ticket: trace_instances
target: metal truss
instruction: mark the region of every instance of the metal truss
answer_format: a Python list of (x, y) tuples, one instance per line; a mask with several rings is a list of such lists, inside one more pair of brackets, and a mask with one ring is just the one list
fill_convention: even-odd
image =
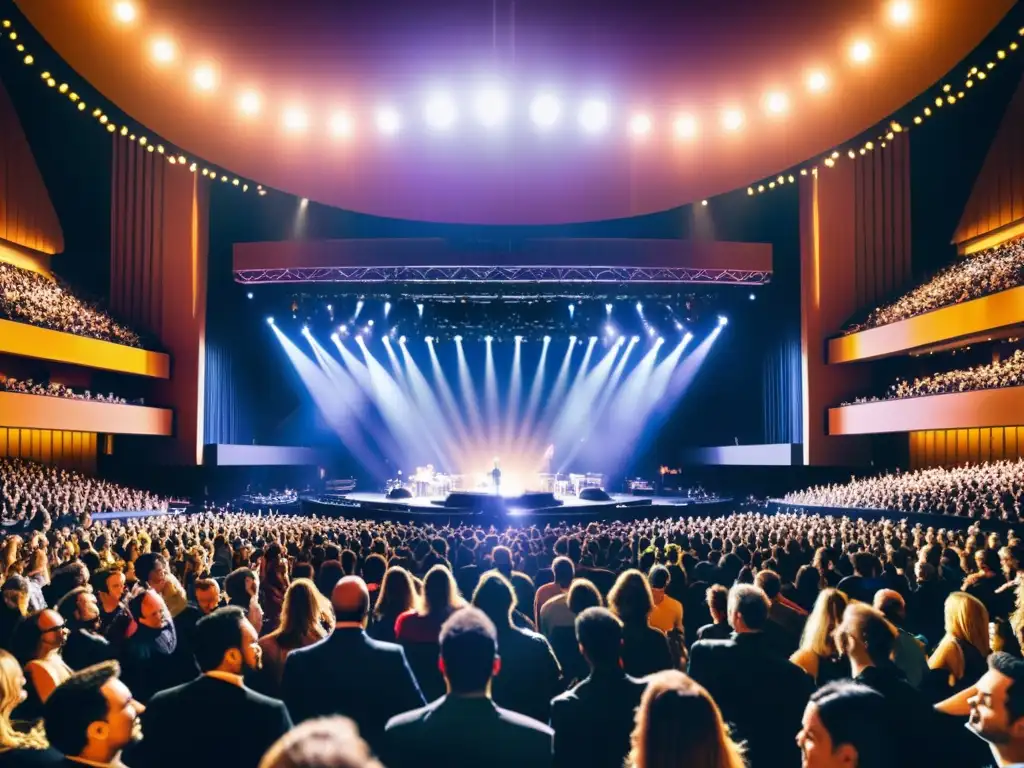
[(235, 281), (244, 284), (300, 283), (372, 283), (393, 282), (416, 283), (622, 283), (680, 283), (761, 285), (770, 282), (772, 272), (748, 270), (651, 267), (468, 266), (447, 266), (443, 267), (327, 267), (236, 270)]

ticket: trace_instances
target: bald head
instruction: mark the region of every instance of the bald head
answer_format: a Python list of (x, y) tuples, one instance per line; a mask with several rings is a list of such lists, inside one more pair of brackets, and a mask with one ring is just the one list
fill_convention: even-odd
[(366, 584), (360, 576), (345, 576), (338, 581), (332, 590), (331, 601), (337, 622), (366, 622), (368, 616), (370, 604), (369, 592)]
[(873, 599), (873, 607), (884, 615), (887, 620), (897, 625), (901, 624), (905, 617), (906, 611), (905, 601), (899, 593), (890, 589), (883, 589), (876, 592)]

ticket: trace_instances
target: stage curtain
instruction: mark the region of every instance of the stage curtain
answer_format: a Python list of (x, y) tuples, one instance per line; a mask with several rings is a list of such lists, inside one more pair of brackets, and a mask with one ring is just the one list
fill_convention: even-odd
[(212, 340), (208, 336), (206, 350), (206, 368), (204, 426), (204, 436), (206, 444), (225, 444), (250, 442), (245, 428), (243, 402), (245, 395), (241, 387), (236, 386), (235, 366), (230, 345), (221, 340)]
[(763, 365), (763, 384), (762, 389), (764, 442), (768, 444), (787, 443), (795, 444), (801, 442), (802, 428), (801, 353), (799, 329), (785, 328), (781, 337), (773, 343), (765, 353)]

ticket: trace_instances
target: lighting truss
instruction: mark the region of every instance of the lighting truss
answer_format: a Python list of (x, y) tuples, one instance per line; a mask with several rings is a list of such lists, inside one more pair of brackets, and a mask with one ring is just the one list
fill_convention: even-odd
[(675, 283), (763, 285), (771, 281), (771, 272), (733, 269), (704, 269), (681, 267), (609, 267), (500, 266), (453, 266), (437, 267), (420, 266), (416, 267), (323, 267), (235, 270), (235, 281), (244, 284), (305, 283), (380, 283), (384, 282), (433, 283)]

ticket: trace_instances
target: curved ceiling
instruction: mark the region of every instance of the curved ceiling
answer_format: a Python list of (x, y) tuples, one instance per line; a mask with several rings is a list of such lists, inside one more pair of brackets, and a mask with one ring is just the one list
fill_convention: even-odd
[(538, 224), (598, 220), (656, 212), (740, 187), (790, 167), (871, 127), (941, 78), (984, 38), (1014, 4), (1014, 0), (842, 0), (690, 0), (685, 3), (660, 0), (377, 0), (371, 3), (336, 0), (15, 0), (26, 16), (70, 66), (131, 117), (193, 155), (266, 185), (352, 211), (426, 221), (492, 224)]

